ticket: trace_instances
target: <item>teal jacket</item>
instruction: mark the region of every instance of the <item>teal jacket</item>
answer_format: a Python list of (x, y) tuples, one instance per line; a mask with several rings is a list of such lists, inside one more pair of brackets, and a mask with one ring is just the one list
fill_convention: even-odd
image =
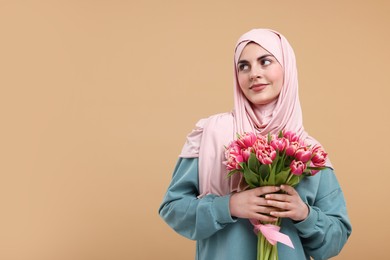
[[(198, 158), (180, 158), (175, 168), (172, 180), (159, 209), (159, 214), (176, 232), (188, 238), (196, 241), (196, 259), (201, 260), (256, 260), (257, 237), (253, 231), (253, 227), (247, 219), (234, 218), (230, 215), (229, 204), (230, 195), (220, 196), (210, 194), (198, 199)], [(310, 211), (308, 217), (300, 222), (295, 222), (289, 219), (283, 219), (281, 232), (289, 236), (293, 243), (295, 250), (278, 242), (279, 260), (295, 260), (310, 259), (310, 255), (315, 259), (327, 259), (338, 254), (346, 242), (351, 232), (351, 226), (348, 216), (345, 202), (341, 188), (332, 169), (326, 168), (315, 175), (303, 179), (296, 188), (303, 201), (309, 205)]]

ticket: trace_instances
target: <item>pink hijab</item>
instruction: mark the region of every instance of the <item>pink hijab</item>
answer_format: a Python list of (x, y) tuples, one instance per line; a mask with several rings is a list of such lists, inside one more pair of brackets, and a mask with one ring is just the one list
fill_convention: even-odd
[[(183, 158), (192, 158), (199, 157), (199, 185), (200, 197), (209, 194), (226, 195), (234, 191), (239, 191), (244, 188), (242, 180), (239, 175), (235, 175), (231, 178), (226, 178), (227, 172), (226, 167), (223, 163), (225, 148), (235, 137), (237, 133), (256, 132), (265, 135), (269, 133), (276, 134), (283, 129), (293, 131), (299, 135), (301, 139), (312, 145), (319, 144), (314, 138), (310, 137), (304, 129), (302, 119), (302, 113), (298, 93), (298, 84), (296, 62), (293, 50), (285, 37), (276, 31), (265, 29), (253, 29), (240, 37), (236, 45), (234, 59), (234, 110), (230, 113), (218, 114), (201, 120), (196, 124), (196, 128), (190, 133), (180, 155)], [(237, 79), (237, 63), (243, 49), (250, 42), (255, 42), (272, 54), (284, 68), (284, 82), (279, 97), (275, 101), (263, 106), (252, 106), (242, 92)], [(331, 167), (330, 160), (326, 165)]]

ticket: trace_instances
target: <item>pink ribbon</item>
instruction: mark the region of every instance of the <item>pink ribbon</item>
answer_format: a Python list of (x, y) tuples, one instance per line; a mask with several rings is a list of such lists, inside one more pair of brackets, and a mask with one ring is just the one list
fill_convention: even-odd
[(254, 230), (256, 234), (259, 232), (261, 232), (270, 244), (274, 245), (278, 242), (279, 242), (288, 246), (292, 248), (294, 248), (294, 247), (290, 238), (286, 235), (280, 232), (279, 233), (280, 228), (279, 226), (268, 224), (262, 225), (264, 224), (259, 224), (253, 223), (255, 222), (251, 220), (251, 222), (254, 226)]

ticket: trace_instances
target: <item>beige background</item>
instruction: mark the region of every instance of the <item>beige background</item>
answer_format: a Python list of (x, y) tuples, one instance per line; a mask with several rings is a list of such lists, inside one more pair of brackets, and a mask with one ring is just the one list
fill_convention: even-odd
[(385, 259), (388, 240), (390, 209), (388, 199), (389, 95), (389, 22), (390, 4), (386, 1), (249, 1), (121, 1), (117, 0), (95, 1), (32, 1), (0, 0), (0, 260), (194, 259), (194, 243), (176, 234), (158, 217), (157, 210), (170, 180), (173, 168), (186, 136), (198, 119), (219, 112), (229, 111), (232, 106), (232, 56), (235, 43), (241, 34), (254, 27), (268, 27), (282, 32), (294, 47), (298, 62), (301, 101), (306, 129), (321, 142), (329, 152), (345, 194), (354, 232), (338, 259)]

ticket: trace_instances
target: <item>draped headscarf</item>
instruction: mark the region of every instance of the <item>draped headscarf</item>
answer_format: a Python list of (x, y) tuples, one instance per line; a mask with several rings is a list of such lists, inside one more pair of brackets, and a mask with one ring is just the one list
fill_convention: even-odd
[[(277, 134), (282, 130), (294, 131), (302, 140), (311, 145), (320, 145), (315, 139), (308, 135), (303, 126), (302, 115), (298, 92), (298, 82), (295, 55), (292, 48), (285, 37), (276, 31), (268, 29), (253, 29), (240, 37), (236, 45), (234, 56), (234, 110), (230, 113), (218, 114), (199, 121), (193, 131), (187, 136), (187, 140), (179, 157), (188, 158), (194, 158), (199, 157), (199, 187), (200, 197), (209, 194), (226, 195), (233, 191), (241, 191), (244, 187), (242, 179), (237, 173), (228, 179), (226, 167), (223, 163), (225, 159), (225, 148), (235, 138), (237, 133), (254, 132), (264, 135), (270, 134)], [(252, 105), (244, 95), (239, 85), (237, 74), (237, 62), (245, 46), (251, 42), (256, 43), (273, 55), (284, 69), (284, 79), (281, 91), (277, 99), (269, 104), (261, 106)], [(331, 167), (330, 160), (325, 165)]]

